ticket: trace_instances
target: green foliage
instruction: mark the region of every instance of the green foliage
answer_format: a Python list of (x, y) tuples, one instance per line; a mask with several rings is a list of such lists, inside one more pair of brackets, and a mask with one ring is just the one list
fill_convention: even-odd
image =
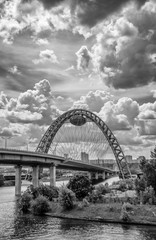
[(146, 182), (145, 178), (140, 178), (142, 179), (136, 178), (134, 184), (135, 182), (135, 189), (137, 193), (138, 197), (140, 194), (140, 192), (144, 191), (146, 188), (147, 183)]
[(120, 219), (125, 222), (130, 222), (131, 220), (130, 216), (128, 212), (124, 210), (122, 210), (121, 213)]
[(24, 212), (22, 213), (27, 213), (29, 211), (31, 203), (32, 198), (33, 198), (31, 194), (27, 192), (24, 192), (22, 196), (20, 197), (18, 206), (20, 211)]
[(51, 209), (50, 206), (49, 202), (47, 198), (41, 195), (39, 195), (36, 199), (31, 202), (31, 208), (32, 212), (36, 215), (43, 215)]
[(44, 185), (40, 185), (40, 186), (36, 188), (32, 185), (30, 185), (27, 189), (26, 191), (31, 194), (32, 194), (33, 198), (34, 199), (38, 197), (40, 195), (44, 196), (50, 201), (54, 200), (53, 199), (58, 197), (58, 188), (53, 186)]
[(110, 191), (109, 187), (102, 184), (100, 184), (96, 186), (96, 190), (99, 194), (104, 195), (107, 193), (110, 193)]
[(156, 204), (156, 200), (155, 193), (154, 189), (150, 186), (151, 187), (147, 187), (143, 193), (143, 204), (147, 204), (146, 203), (151, 205), (155, 205)]
[[(152, 186), (154, 189), (156, 193), (156, 158), (154, 158), (155, 154), (155, 152), (151, 152), (151, 156), (152, 158), (151, 160), (147, 160), (144, 158), (143, 157), (141, 161), (140, 162), (140, 167), (143, 172), (143, 177), (147, 183), (147, 186)], [(154, 151), (156, 150), (155, 148)]]
[(62, 206), (64, 210), (69, 210), (74, 208), (74, 204), (76, 200), (76, 197), (74, 192), (66, 187), (64, 187), (64, 186), (60, 188), (59, 197), (59, 202), (61, 206)]
[(123, 210), (128, 212), (133, 210), (133, 205), (128, 202), (125, 202), (122, 207), (122, 211)]
[(118, 190), (123, 191), (127, 190), (126, 182), (124, 180), (120, 180), (119, 183), (119, 185)]
[(79, 175), (77, 175), (75, 176), (70, 179), (68, 184), (67, 187), (72, 190), (75, 194), (78, 200), (82, 200), (84, 198), (92, 191), (93, 187), (88, 177), (81, 175), (83, 176)]

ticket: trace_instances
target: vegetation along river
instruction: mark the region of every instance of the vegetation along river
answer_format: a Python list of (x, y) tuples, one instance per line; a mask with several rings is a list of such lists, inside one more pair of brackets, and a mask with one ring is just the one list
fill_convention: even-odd
[[(0, 240), (8, 240), (12, 239), (17, 240), (23, 239), (24, 240), (34, 240), (32, 239), (41, 240), (104, 240), (140, 240), (156, 240), (156, 227), (145, 226), (141, 226), (114, 224), (107, 224), (91, 222), (84, 221), (80, 221), (65, 219), (54, 218), (45, 216), (46, 217), (42, 217), (34, 216), (29, 214), (21, 215), (17, 213), (15, 197), (14, 196), (15, 187), (1, 187), (0, 190)], [(22, 186), (22, 190), (25, 190), (26, 186)]]

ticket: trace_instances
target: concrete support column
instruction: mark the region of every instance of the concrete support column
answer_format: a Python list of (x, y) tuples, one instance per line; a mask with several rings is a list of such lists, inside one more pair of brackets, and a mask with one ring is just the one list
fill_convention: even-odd
[(98, 178), (98, 173), (96, 171), (95, 176), (96, 181)]
[(22, 167), (20, 165), (16, 165), (18, 166), (15, 166), (15, 171), (16, 169), (15, 176), (15, 196), (20, 196), (21, 194), (21, 171)]
[(91, 172), (88, 172), (88, 177), (90, 181), (92, 178)]
[(56, 186), (56, 165), (54, 164), (53, 163), (50, 167), (50, 186)]
[(105, 180), (106, 176), (105, 177), (105, 172), (103, 172), (102, 175), (103, 180)]
[(39, 166), (33, 166), (32, 180), (33, 185), (34, 187), (38, 187), (39, 185)]

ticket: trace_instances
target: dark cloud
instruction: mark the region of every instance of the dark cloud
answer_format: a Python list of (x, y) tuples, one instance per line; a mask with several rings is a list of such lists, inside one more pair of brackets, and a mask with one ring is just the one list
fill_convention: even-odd
[[(82, 0), (69, 0), (70, 4), (71, 12), (74, 14), (76, 14), (79, 20), (82, 25), (86, 25), (91, 27), (95, 25), (96, 23), (105, 18), (116, 11), (118, 11), (122, 6), (128, 2), (130, 2), (130, 0)], [(58, 5), (64, 2), (67, 2), (64, 0), (37, 0), (42, 3), (45, 9), (49, 9)], [(138, 3), (138, 6), (140, 6), (146, 2), (148, 0), (133, 0)], [(23, 3), (28, 2), (32, 2), (32, 0), (23, 0)]]
[[(64, 1), (65, 0), (37, 0), (42, 3), (46, 9), (52, 8), (53, 7)], [(33, 1), (31, 0), (22, 0), (23, 3), (30, 3)]]

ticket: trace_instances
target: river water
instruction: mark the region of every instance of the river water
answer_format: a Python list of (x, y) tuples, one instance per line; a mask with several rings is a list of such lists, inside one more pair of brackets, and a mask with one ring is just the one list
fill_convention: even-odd
[[(80, 221), (65, 219), (54, 218), (45, 216), (45, 217), (34, 216), (29, 214), (21, 215), (17, 213), (16, 204), (16, 200), (14, 195), (15, 187), (1, 187), (0, 190), (0, 240), (21, 240), (19, 239), (28, 240), (156, 240), (156, 227), (142, 226), (133, 226), (117, 224), (109, 224), (90, 222), (84, 221)], [(26, 186), (22, 186), (23, 192), (26, 188)]]

